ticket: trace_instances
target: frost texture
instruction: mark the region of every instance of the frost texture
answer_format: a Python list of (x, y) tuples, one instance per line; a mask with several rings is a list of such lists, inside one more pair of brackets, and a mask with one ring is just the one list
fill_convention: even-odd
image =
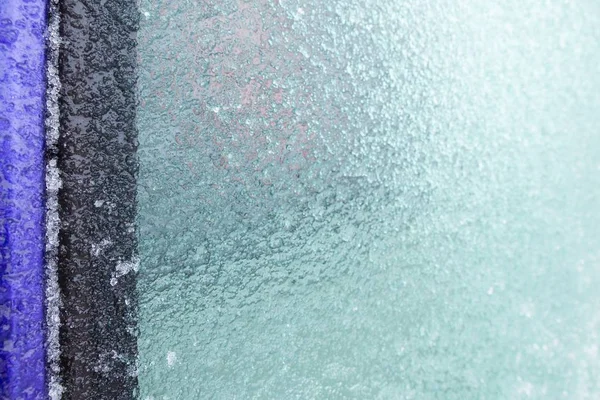
[(44, 0), (1, 0), (0, 5), (0, 399), (40, 399), (45, 397), (44, 316), (44, 279), (43, 275), (44, 241), (43, 227), (44, 217), (44, 128), (43, 124), (44, 102), (44, 27), (46, 18)]
[(136, 101), (135, 90), (136, 35), (138, 19), (136, 2), (127, 0), (94, 1), (60, 0), (58, 4), (60, 15), (60, 41), (58, 63), (60, 90), (58, 98), (60, 126), (58, 164), (62, 185), (58, 195), (60, 222), (58, 257), (61, 298), (60, 319), (60, 376), (64, 399), (130, 399), (136, 393), (137, 379), (135, 375), (137, 351), (135, 330), (137, 302), (135, 290), (136, 278), (134, 272), (118, 276), (117, 264), (136, 258), (136, 236), (133, 224), (136, 212), (137, 134), (135, 126)]
[(59, 215), (58, 192), (62, 185), (60, 174), (57, 165), (57, 147), (59, 135), (59, 113), (58, 98), (60, 90), (60, 82), (57, 68), (60, 43), (59, 29), (60, 21), (60, 15), (58, 11), (58, 0), (49, 1), (48, 17), (48, 25), (46, 35), (46, 79), (47, 83), (46, 92), (46, 149), (47, 159), (45, 180), (46, 186), (46, 214), (45, 219), (46, 241), (45, 257), (46, 283), (45, 289), (46, 303), (46, 364), (48, 380), (48, 397), (52, 400), (61, 400), (63, 390), (60, 380), (60, 370), (59, 366), (60, 354), (59, 338), (60, 322), (60, 309), (61, 303), (57, 269), (60, 222)]
[(141, 398), (166, 399), (226, 398), (491, 399), (593, 399), (599, 397), (600, 259), (600, 142), (597, 111), (600, 106), (600, 9), (592, 2), (391, 1), (156, 1), (142, 0), (139, 42), (139, 211), (140, 267), (138, 285), (140, 299), (139, 376)]

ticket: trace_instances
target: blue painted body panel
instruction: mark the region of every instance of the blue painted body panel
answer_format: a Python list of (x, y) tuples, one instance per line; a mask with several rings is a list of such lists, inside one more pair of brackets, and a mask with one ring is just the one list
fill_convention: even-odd
[(0, 5), (0, 383), (0, 398), (19, 399), (40, 399), (46, 397), (44, 351), (44, 275), (43, 268), (44, 246), (44, 109), (45, 79), (44, 66), (46, 5), (44, 0), (1, 0)]

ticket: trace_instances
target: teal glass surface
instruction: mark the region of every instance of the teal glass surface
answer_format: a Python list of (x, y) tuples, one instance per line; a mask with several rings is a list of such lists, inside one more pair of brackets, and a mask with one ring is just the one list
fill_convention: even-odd
[(141, 28), (139, 35), (139, 216), (140, 263), (139, 380), (142, 399), (593, 399), (600, 398), (600, 116), (600, 7), (596, 1), (563, 1), (271, 0), (243, 1), (140, 0)]

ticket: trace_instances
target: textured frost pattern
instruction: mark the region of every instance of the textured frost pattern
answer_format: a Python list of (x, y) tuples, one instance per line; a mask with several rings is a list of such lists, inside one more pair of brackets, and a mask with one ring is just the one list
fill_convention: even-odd
[(45, 2), (41, 0), (0, 0), (0, 399), (45, 399), (44, 345), (43, 324), (44, 320), (43, 277), (44, 237), (43, 233), (44, 195), (44, 46)]
[(598, 110), (600, 106), (600, 9), (595, 2), (491, 1), (308, 0), (208, 1), (141, 0), (140, 5), (138, 112), (140, 172), (138, 185), (140, 258), (139, 378), (141, 399), (254, 398), (277, 399), (346, 398), (369, 399), (592, 399), (600, 397), (598, 348), (600, 344), (600, 140)]
[[(52, 87), (51, 94), (58, 95), (58, 108), (50, 109), (49, 140), (57, 140), (57, 164), (60, 182), (50, 177), (48, 182), (60, 187), (57, 195), (60, 224), (58, 235), (58, 281), (61, 298), (49, 303), (49, 315), (59, 306), (60, 325), (58, 335), (61, 349), (49, 347), (51, 371), (59, 370), (60, 382), (53, 376), (51, 396), (67, 399), (96, 399), (125, 400), (133, 397), (137, 381), (135, 374), (136, 350), (136, 316), (135, 273), (127, 273), (136, 257), (136, 236), (134, 227), (136, 204), (136, 161), (137, 134), (135, 126), (135, 69), (138, 16), (135, 2), (130, 0), (59, 0), (55, 4), (60, 14), (60, 21), (55, 21), (61, 38), (50, 43), (59, 53), (56, 71), (49, 71), (49, 78), (57, 72), (60, 85)], [(50, 337), (49, 346), (56, 344), (55, 337)], [(51, 328), (57, 329), (53, 319)]]
[(45, 178), (46, 188), (45, 199), (46, 203), (45, 230), (46, 238), (45, 264), (46, 329), (46, 371), (48, 390), (48, 397), (52, 400), (57, 400), (61, 399), (63, 389), (60, 380), (60, 369), (59, 365), (60, 353), (59, 339), (60, 321), (60, 290), (58, 280), (58, 269), (59, 233), (60, 227), (58, 194), (62, 184), (57, 162), (59, 130), (59, 106), (58, 101), (60, 89), (60, 82), (58, 72), (58, 61), (60, 42), (59, 28), (60, 22), (60, 14), (58, 10), (58, 0), (49, 0), (48, 5), (48, 18), (46, 34), (46, 118), (45, 122), (46, 132), (46, 174)]

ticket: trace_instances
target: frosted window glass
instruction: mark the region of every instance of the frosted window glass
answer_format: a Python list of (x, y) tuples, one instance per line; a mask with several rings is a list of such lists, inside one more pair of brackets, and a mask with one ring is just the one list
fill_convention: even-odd
[(139, 378), (142, 399), (258, 398), (299, 399), (591, 399), (599, 397), (600, 285), (600, 9), (596, 1), (559, 2), (539, 1), (305, 0), (235, 1), (141, 0), (141, 29), (139, 35), (139, 228), (141, 264), (137, 283), (140, 297)]

